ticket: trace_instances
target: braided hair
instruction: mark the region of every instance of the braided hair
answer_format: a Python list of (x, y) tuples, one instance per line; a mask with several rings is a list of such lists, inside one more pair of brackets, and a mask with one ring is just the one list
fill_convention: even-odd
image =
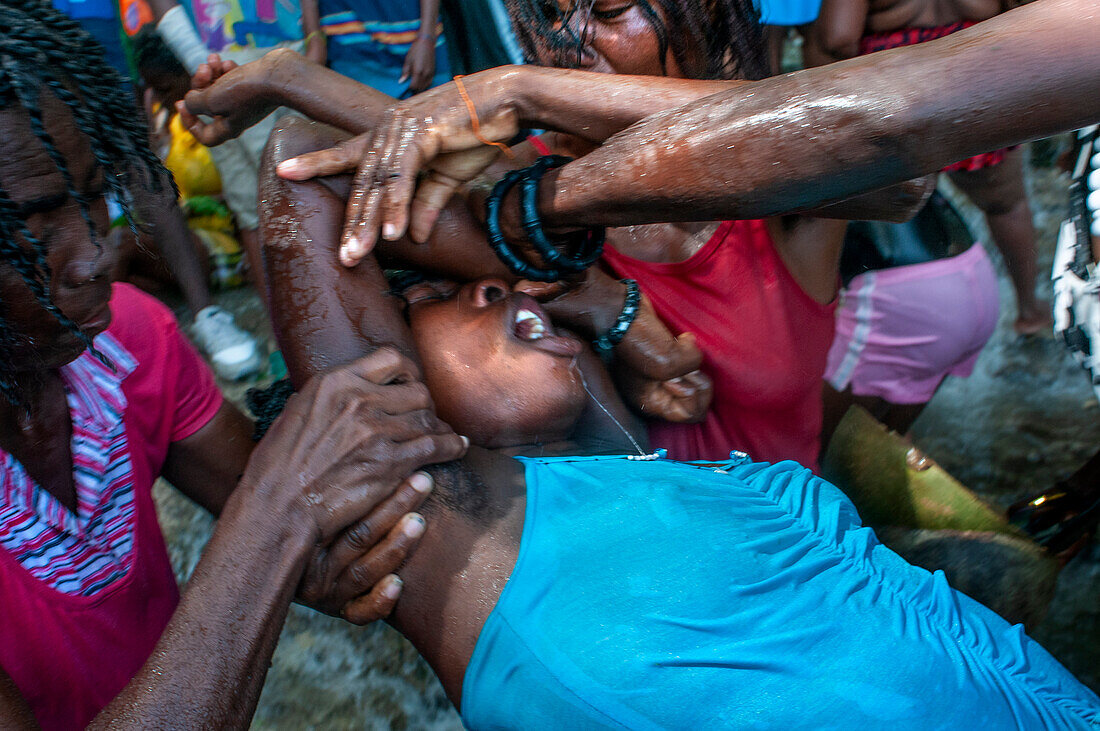
[[(662, 70), (669, 50), (680, 67), (688, 71), (693, 79), (760, 79), (770, 75), (767, 51), (759, 16), (751, 0), (637, 0), (637, 5), (657, 36)], [(578, 66), (583, 44), (583, 33), (579, 35), (572, 28), (573, 15), (580, 16), (582, 27), (586, 28), (594, 0), (574, 0), (568, 10), (562, 10), (556, 0), (505, 0), (516, 35), (528, 62), (535, 62), (542, 53), (548, 53), (556, 67), (569, 68)], [(700, 64), (694, 57), (701, 48), (705, 56)], [(668, 19), (666, 23), (656, 8)]]
[[(131, 222), (132, 186), (149, 186), (159, 190), (163, 180), (171, 180), (149, 146), (146, 125), (122, 77), (105, 61), (103, 48), (74, 22), (45, 0), (0, 0), (0, 109), (20, 108), (28, 114), (31, 130), (62, 175), (69, 197), (76, 202), (93, 242), (99, 245), (90, 211), (90, 201), (77, 190), (65, 160), (47, 130), (40, 106), (40, 95), (47, 89), (70, 109), (77, 129), (88, 138), (97, 167), (104, 171), (104, 193), (116, 199)], [(15, 268), (40, 305), (98, 356), (88, 336), (53, 303), (50, 291), (51, 275), (45, 244), (34, 236), (6, 190), (0, 184), (0, 259)], [(18, 337), (0, 302), (0, 393), (12, 403), (23, 404), (14, 380), (10, 356)], [(19, 238), (30, 246), (20, 246)]]

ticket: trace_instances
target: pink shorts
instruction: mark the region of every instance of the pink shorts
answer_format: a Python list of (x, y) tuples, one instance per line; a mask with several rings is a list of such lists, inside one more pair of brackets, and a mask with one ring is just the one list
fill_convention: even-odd
[(998, 277), (982, 245), (976, 244), (957, 256), (924, 263), (868, 272), (855, 277), (845, 289), (837, 312), (836, 335), (829, 354), (825, 378), (839, 392), (850, 387), (854, 395), (880, 397), (894, 404), (927, 403), (946, 375), (969, 377), (979, 354), (994, 331), (999, 314)]

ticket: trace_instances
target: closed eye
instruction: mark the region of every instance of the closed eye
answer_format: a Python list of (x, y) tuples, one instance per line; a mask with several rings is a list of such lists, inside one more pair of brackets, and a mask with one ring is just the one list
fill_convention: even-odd
[(635, 5), (634, 1), (620, 6), (609, 9), (599, 9), (593, 8), (592, 15), (596, 18), (602, 20), (610, 20), (619, 17)]

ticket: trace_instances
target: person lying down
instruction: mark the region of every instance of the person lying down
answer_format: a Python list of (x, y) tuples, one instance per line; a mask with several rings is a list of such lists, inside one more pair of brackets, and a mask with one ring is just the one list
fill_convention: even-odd
[(1095, 728), (1100, 722), (1100, 700), (1021, 630), (949, 586), (941, 576), (910, 565), (877, 541), (839, 490), (793, 462), (766, 464), (738, 458), (716, 463), (679, 463), (646, 452), (644, 436), (588, 347), (552, 322), (539, 305), (501, 280), (418, 283), (395, 298), (377, 262), (369, 257), (353, 270), (339, 265), (336, 255), (348, 181), (287, 182), (273, 174), (274, 164), (325, 144), (313, 123), (295, 119), (276, 132), (268, 146), (261, 189), (261, 219), (275, 328), (294, 383), (386, 345), (410, 357), (440, 415), (475, 443), (463, 461), (432, 470), (437, 489), (424, 508), (430, 524), (418, 550), (401, 571), (406, 586), (391, 621), (427, 659), (470, 729), (555, 727), (565, 721), (577, 728), (851, 727), (934, 728)]

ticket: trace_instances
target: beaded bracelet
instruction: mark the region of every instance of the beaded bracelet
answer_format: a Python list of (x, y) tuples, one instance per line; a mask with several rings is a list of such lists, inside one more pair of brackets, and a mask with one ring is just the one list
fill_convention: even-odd
[[(566, 274), (582, 271), (593, 264), (602, 253), (605, 234), (603, 228), (589, 229), (577, 233), (565, 244), (566, 254), (550, 242), (543, 231), (537, 211), (537, 184), (546, 170), (566, 164), (571, 159), (559, 156), (544, 156), (527, 168), (511, 171), (497, 182), (486, 202), (486, 221), (489, 243), (498, 257), (517, 276), (534, 281), (552, 282), (562, 279)], [(499, 221), (502, 200), (516, 184), (522, 184), (523, 226), (539, 255), (550, 264), (549, 268), (536, 267), (522, 260), (505, 240)]]
[(624, 279), (620, 281), (626, 286), (626, 294), (623, 307), (618, 316), (615, 323), (608, 331), (593, 342), (594, 349), (602, 357), (609, 355), (615, 346), (620, 343), (635, 320), (640, 308), (641, 294), (636, 280), (630, 279)]

